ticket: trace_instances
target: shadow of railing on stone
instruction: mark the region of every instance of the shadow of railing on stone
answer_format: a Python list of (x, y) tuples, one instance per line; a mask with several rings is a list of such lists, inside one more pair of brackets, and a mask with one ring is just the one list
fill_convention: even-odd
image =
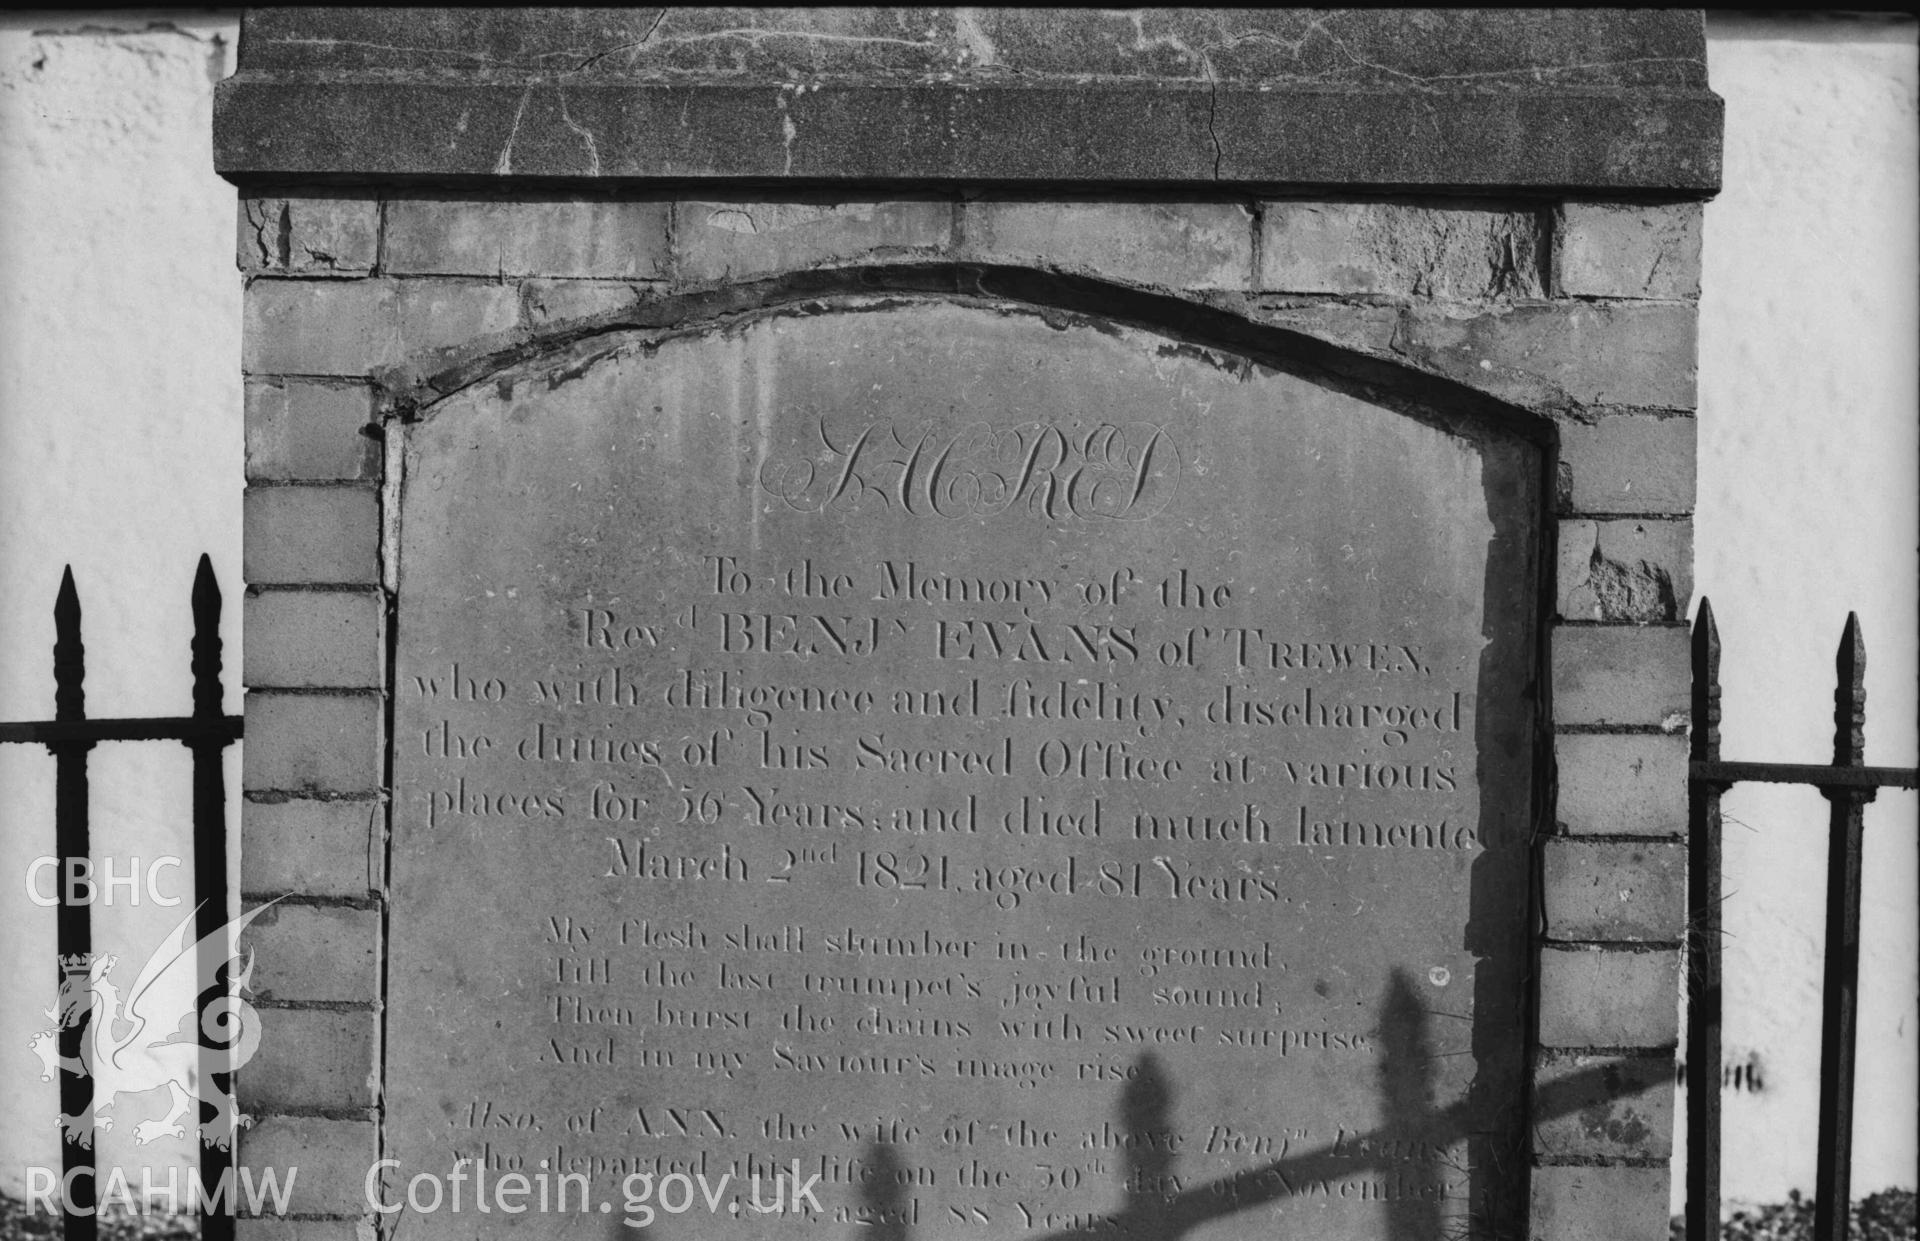
[[(1380, 1077), (1387, 1120), (1371, 1132), (1343, 1134), (1339, 1141), (1170, 1194), (1147, 1196), (1128, 1191), (1123, 1208), (1070, 1229), (1026, 1236), (1022, 1241), (1107, 1241), (1120, 1236), (1132, 1241), (1180, 1241), (1203, 1225), (1296, 1196), (1313, 1187), (1363, 1173), (1398, 1171), (1411, 1142), (1419, 1149), (1443, 1148), (1481, 1136), (1485, 1120), (1471, 1098), (1443, 1107), (1432, 1106), (1433, 1059), (1428, 1031), (1429, 1017), (1404, 974), (1396, 972), (1381, 1009), (1382, 1060)], [(1647, 1071), (1624, 1071), (1616, 1062), (1576, 1071), (1536, 1084), (1530, 1110), (1531, 1123), (1536, 1125), (1596, 1109), (1666, 1082), (1665, 1062), (1649, 1061)], [(1385, 1241), (1434, 1241), (1448, 1235), (1439, 1200), (1394, 1204)], [(1123, 1116), (1134, 1108), (1151, 1123), (1147, 1101), (1163, 1108), (1172, 1102), (1172, 1087), (1163, 1081), (1156, 1094), (1122, 1102)], [(1169, 1161), (1160, 1173), (1172, 1172)]]
[[(1189, 1188), (1179, 1188), (1172, 1116), (1176, 1087), (1156, 1056), (1146, 1052), (1135, 1063), (1137, 1072), (1122, 1091), (1118, 1108), (1125, 1148), (1122, 1207), (1068, 1229), (1028, 1235), (1021, 1241), (1182, 1241), (1201, 1226), (1318, 1190), (1364, 1173), (1402, 1173), (1411, 1156), (1422, 1159), (1464, 1141), (1483, 1137), (1486, 1120), (1471, 1097), (1443, 1107), (1434, 1105), (1435, 1076), (1429, 1014), (1404, 971), (1395, 969), (1380, 1008), (1378, 1036), (1382, 1054), (1378, 1074), (1384, 1123), (1369, 1132), (1344, 1132), (1336, 1142)], [(1649, 1061), (1647, 1071), (1626, 1071), (1616, 1062), (1568, 1073), (1537, 1084), (1529, 1113), (1535, 1125), (1598, 1109), (1666, 1082), (1664, 1062)], [(859, 1241), (911, 1241), (911, 1201), (904, 1163), (890, 1144), (870, 1144), (869, 1175), (859, 1188)], [(1437, 1241), (1462, 1229), (1448, 1224), (1442, 1196), (1388, 1197), (1385, 1241)]]

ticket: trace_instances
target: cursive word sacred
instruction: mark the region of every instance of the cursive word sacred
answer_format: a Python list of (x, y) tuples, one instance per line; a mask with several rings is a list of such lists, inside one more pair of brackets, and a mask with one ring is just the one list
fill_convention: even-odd
[(816, 422), (821, 451), (770, 458), (760, 472), (760, 487), (793, 511), (850, 514), (878, 510), (944, 518), (991, 517), (1022, 506), (1029, 515), (1049, 520), (1084, 519), (1143, 520), (1162, 512), (1175, 497), (1182, 469), (1181, 448), (1165, 429), (1152, 423), (1067, 425), (1056, 422), (1033, 422), (997, 427), (981, 421), (959, 427), (905, 426), (890, 419), (875, 419), (862, 425), (830, 429), (824, 416)]

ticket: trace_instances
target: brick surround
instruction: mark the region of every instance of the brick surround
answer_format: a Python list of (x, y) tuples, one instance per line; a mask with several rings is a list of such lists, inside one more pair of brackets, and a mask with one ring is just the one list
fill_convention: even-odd
[(282, 902), (257, 924), (259, 998), (270, 1049), (239, 1075), (245, 1108), (263, 1119), (242, 1138), (242, 1162), (302, 1164), (297, 1219), (244, 1222), (244, 1238), (362, 1236), (361, 1172), (380, 1154), (381, 957), (389, 604), (393, 597), (383, 445), (415, 407), (507, 356), (522, 356), (611, 325), (652, 322), (682, 298), (723, 299), (747, 288), (849, 288), (877, 270), (965, 280), (1003, 268), (1056, 274), (1232, 317), (1351, 366), (1483, 395), (1551, 444), (1557, 479), (1548, 535), (1551, 705), (1552, 801), (1539, 814), (1535, 1112), (1530, 1235), (1552, 1241), (1664, 1237), (1684, 902), (1685, 756), (1701, 212), (1694, 187), (1570, 191), (1481, 189), (1208, 191), (1202, 186), (1013, 188), (986, 181), (896, 192), (849, 174), (847, 186), (662, 188), (641, 182), (433, 187), (374, 176), (303, 185), (281, 170), (267, 186), (230, 167), (241, 186), (236, 255), (246, 282), (246, 732), (241, 872), (244, 903)]

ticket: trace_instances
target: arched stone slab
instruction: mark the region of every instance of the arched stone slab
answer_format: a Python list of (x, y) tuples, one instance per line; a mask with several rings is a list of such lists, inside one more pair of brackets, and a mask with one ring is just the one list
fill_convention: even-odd
[[(411, 1176), (478, 1159), (491, 1197), (517, 1171), (532, 1205), (566, 1173), (587, 1173), (589, 1211), (425, 1213), (406, 1225), (424, 1236), (613, 1235), (652, 1212), (651, 1235), (843, 1236), (861, 1219), (889, 1235), (1431, 1238), (1520, 1209), (1531, 832), (1537, 813), (1543, 449), (1397, 396), (1388, 404), (1135, 328), (1010, 306), (900, 297), (814, 304), (650, 341), (611, 335), (503, 372), (442, 402), (407, 430), (398, 514), (386, 1091), (392, 1202)], [(808, 1180), (819, 1214), (757, 1215), (776, 1170)], [(627, 1212), (621, 1180), (646, 1172), (652, 1197)]]

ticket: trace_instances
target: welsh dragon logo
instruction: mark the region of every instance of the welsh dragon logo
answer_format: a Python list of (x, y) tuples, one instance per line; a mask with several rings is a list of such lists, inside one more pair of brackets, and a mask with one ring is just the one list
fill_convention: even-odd
[[(205, 1144), (229, 1150), (236, 1131), (251, 1123), (228, 1092), (200, 1073), (203, 1048), (225, 1053), (224, 1073), (241, 1067), (254, 1055), (260, 1040), (260, 1017), (239, 993), (247, 989), (253, 966), (251, 951), (239, 969), (239, 934), (269, 906), (260, 906), (196, 941), (191, 934), (197, 910), (188, 913), (147, 960), (125, 993), (111, 978), (119, 958), (109, 953), (65, 958), (56, 1007), (45, 1014), (55, 1025), (33, 1036), (29, 1045), (43, 1064), (43, 1081), (63, 1070), (95, 1081), (91, 1108), (58, 1120), (68, 1140), (90, 1147), (94, 1130), (109, 1131), (116, 1121), (109, 1113), (123, 1097), (167, 1090), (169, 1109), (163, 1117), (141, 1120), (132, 1128), (136, 1143), (142, 1146), (164, 1137), (186, 1138), (191, 1128)], [(210, 977), (225, 966), (225, 982), (199, 1013), (180, 998), (198, 993), (203, 960)], [(84, 1023), (78, 1057), (60, 1054), (61, 1032)], [(214, 1119), (200, 1124), (197, 1099), (213, 1105)]]

